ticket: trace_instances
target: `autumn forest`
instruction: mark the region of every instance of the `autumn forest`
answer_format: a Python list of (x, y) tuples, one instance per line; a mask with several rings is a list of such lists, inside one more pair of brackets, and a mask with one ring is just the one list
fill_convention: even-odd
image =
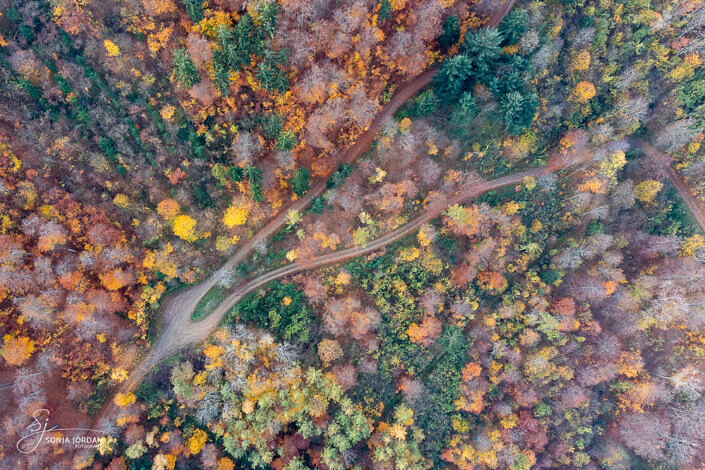
[(0, 469), (178, 470), (183, 469), (363, 470), (696, 469), (705, 467), (705, 144), (705, 0), (0, 0)]

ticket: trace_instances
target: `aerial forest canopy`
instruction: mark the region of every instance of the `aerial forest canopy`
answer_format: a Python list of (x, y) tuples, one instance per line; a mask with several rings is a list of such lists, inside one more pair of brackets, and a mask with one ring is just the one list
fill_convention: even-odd
[(705, 104), (705, 0), (81, 0), (0, 0), (0, 467), (23, 469), (415, 469), (698, 469), (705, 464)]

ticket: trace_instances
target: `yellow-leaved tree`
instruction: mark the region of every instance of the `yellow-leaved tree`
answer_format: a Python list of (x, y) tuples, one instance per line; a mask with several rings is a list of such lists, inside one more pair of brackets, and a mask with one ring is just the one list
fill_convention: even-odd
[(571, 62), (571, 65), (574, 70), (583, 71), (588, 69), (590, 65), (591, 60), (590, 51), (584, 50), (577, 53), (573, 58)]
[(104, 44), (105, 48), (109, 56), (115, 57), (120, 55), (120, 49), (115, 43), (108, 39), (107, 38), (104, 42)]
[(612, 180), (616, 179), (617, 172), (623, 168), (626, 164), (626, 156), (624, 152), (619, 149), (611, 154), (609, 158), (601, 162), (600, 168), (600, 172)]
[(595, 86), (591, 83), (587, 81), (580, 81), (576, 86), (573, 92), (578, 102), (585, 103), (596, 95), (596, 91)]
[(114, 402), (117, 406), (122, 407), (128, 406), (136, 401), (136, 397), (134, 393), (129, 392), (124, 394), (119, 393), (114, 397)]
[(33, 341), (28, 337), (20, 336), (4, 335), (4, 344), (0, 353), (9, 365), (18, 366), (25, 362), (35, 350), (35, 346)]
[(200, 429), (196, 429), (188, 440), (187, 444), (190, 454), (194, 455), (199, 454), (206, 442), (208, 437), (205, 431)]
[(648, 179), (638, 184), (635, 188), (635, 197), (641, 202), (645, 204), (652, 204), (657, 195), (661, 190), (663, 188), (663, 184), (660, 182), (652, 179)]
[(175, 235), (187, 241), (192, 242), (198, 239), (195, 232), (196, 220), (189, 216), (185, 215), (179, 215), (174, 219), (173, 226), (173, 231)]
[(229, 228), (245, 224), (250, 210), (250, 205), (246, 202), (241, 201), (235, 203), (226, 209), (223, 218), (223, 223)]

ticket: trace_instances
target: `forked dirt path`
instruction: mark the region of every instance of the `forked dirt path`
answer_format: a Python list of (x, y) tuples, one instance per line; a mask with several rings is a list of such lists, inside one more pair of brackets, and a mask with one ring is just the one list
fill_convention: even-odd
[[(226, 272), (231, 270), (241, 262), (261, 243), (266, 241), (286, 223), (287, 213), (291, 210), (301, 211), (327, 189), (325, 179), (309, 189), (305, 195), (282, 210), (254, 235), (249, 239), (217, 270), (209, 277), (200, 283), (178, 291), (170, 295), (163, 304), (161, 313), (162, 329), (160, 336), (147, 359), (134, 370), (123, 388), (127, 390), (133, 389), (139, 381), (152, 367), (171, 354), (174, 349), (170, 344), (178, 344), (177, 350), (186, 344), (180, 339), (185, 338), (205, 338), (207, 334), (203, 334), (206, 321), (192, 322), (191, 316), (201, 298), (213, 287), (215, 286)], [(433, 68), (419, 76), (400, 89), (378, 115), (360, 139), (346, 153), (340, 163), (353, 163), (369, 148), (372, 142), (387, 120), (408, 100), (430, 84), (438, 68)]]
[[(187, 345), (205, 339), (237, 300), (252, 290), (276, 278), (301, 270), (336, 262), (375, 250), (397, 239), (414, 230), (424, 222), (438, 216), (436, 214), (421, 222), (396, 238), (388, 239), (396, 231), (370, 243), (364, 249), (358, 248), (329, 254), (309, 262), (303, 267), (296, 263), (265, 274), (241, 285), (206, 318), (197, 322), (191, 320), (192, 314), (201, 298), (219, 281), (226, 272), (231, 270), (246, 258), (256, 246), (268, 239), (286, 223), (287, 213), (291, 210), (302, 210), (327, 189), (325, 179), (309, 189), (305, 196), (284, 208), (253, 236), (248, 240), (217, 270), (209, 277), (200, 283), (178, 291), (168, 296), (163, 305), (161, 314), (162, 330), (157, 341), (146, 358), (131, 373), (129, 379), (122, 384), (122, 392), (131, 391), (152, 368)], [(377, 135), (389, 118), (407, 101), (430, 84), (438, 69), (433, 67), (398, 89), (392, 98), (383, 108), (360, 138), (344, 155), (338, 163), (353, 163), (368, 149)], [(490, 27), (497, 26), (514, 5), (516, 0), (506, 0), (501, 7), (491, 14), (486, 25)], [(467, 199), (469, 195), (459, 200)], [(420, 219), (416, 219), (410, 225)]]
[[(162, 331), (146, 362), (137, 367), (125, 383), (125, 389), (132, 389), (149, 370), (162, 359), (169, 356), (164, 351), (171, 351), (175, 348), (165, 348), (165, 344), (176, 343), (181, 344), (180, 337), (207, 337), (201, 334), (205, 321), (195, 323), (191, 321), (191, 316), (201, 298), (213, 287), (215, 286), (226, 272), (231, 270), (241, 262), (261, 243), (266, 241), (286, 223), (287, 213), (291, 210), (301, 211), (327, 189), (325, 179), (309, 189), (305, 195), (282, 210), (254, 235), (249, 239), (217, 270), (209, 277), (200, 283), (178, 291), (170, 295), (163, 304), (161, 313)], [(431, 83), (438, 68), (433, 68), (419, 76), (400, 89), (378, 115), (360, 139), (346, 153), (340, 163), (353, 163), (368, 149), (377, 134), (386, 122), (405, 102)], [(198, 331), (198, 335), (189, 334)]]
[[(197, 322), (190, 320), (193, 308), (187, 309), (182, 305), (169, 304), (182, 309), (175, 315), (165, 318), (164, 330), (146, 360), (137, 367), (123, 386), (123, 391), (132, 390), (149, 371), (163, 360), (189, 345), (204, 340), (234, 305), (243, 297), (254, 290), (272, 281), (297, 272), (337, 263), (373, 252), (390, 244), (419, 229), (421, 225), (437, 217), (448, 207), (495, 189), (522, 182), (527, 176), (536, 177), (554, 172), (574, 163), (554, 158), (548, 164), (541, 167), (489, 181), (482, 182), (460, 191), (441, 204), (428, 207), (423, 213), (402, 227), (370, 242), (366, 245), (342, 250), (317, 257), (307, 261), (292, 263), (264, 274), (239, 286), (204, 319)], [(691, 194), (681, 176), (668, 166), (668, 177), (691, 211), (699, 226), (705, 233), (705, 205)], [(663, 161), (668, 161), (669, 157), (646, 141), (634, 138), (624, 142), (648, 152), (657, 152), (663, 156)], [(195, 302), (201, 297), (197, 295)]]

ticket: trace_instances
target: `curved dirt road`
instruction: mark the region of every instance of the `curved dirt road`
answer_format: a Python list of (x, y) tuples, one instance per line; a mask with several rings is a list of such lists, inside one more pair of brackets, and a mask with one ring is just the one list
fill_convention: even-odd
[[(305, 196), (284, 208), (253, 236), (249, 239), (217, 270), (209, 277), (200, 283), (181, 290), (171, 295), (163, 304), (162, 317), (166, 319), (187, 311), (192, 312), (203, 295), (218, 282), (224, 272), (231, 270), (246, 258), (260, 242), (264, 242), (285, 224), (287, 213), (291, 210), (302, 210), (327, 189), (325, 179), (308, 190)], [(434, 68), (424, 73), (400, 89), (375, 119), (357, 143), (347, 151), (340, 163), (353, 163), (368, 149), (377, 134), (382, 128), (385, 122), (408, 100), (430, 83), (438, 69)]]
[(370, 242), (366, 245), (342, 250), (317, 257), (303, 263), (299, 262), (290, 264), (266, 273), (239, 286), (204, 319), (197, 322), (192, 321), (190, 315), (178, 315), (169, 321), (147, 359), (138, 368), (133, 371), (129, 380), (125, 382), (124, 391), (130, 391), (150, 369), (188, 345), (204, 340), (220, 323), (223, 318), (240, 299), (254, 290), (272, 281), (297, 272), (343, 261), (370, 253), (398, 240), (415, 231), (423, 224), (439, 216), (447, 207), (495, 189), (522, 182), (525, 177), (536, 177), (556, 171), (559, 166), (550, 164), (541, 167), (478, 184), (459, 192), (443, 203), (432, 207), (402, 227)]
[[(360, 247), (350, 248), (330, 253), (302, 262), (292, 263), (264, 274), (239, 286), (204, 319), (197, 322), (191, 320), (191, 310), (183, 309), (180, 314), (170, 317), (166, 324), (165, 328), (146, 361), (135, 370), (127, 383), (131, 389), (152, 367), (189, 344), (204, 340), (228, 312), (240, 299), (254, 290), (272, 281), (297, 272), (343, 261), (368, 254), (396, 241), (417, 230), (422, 225), (437, 217), (448, 207), (489, 191), (513, 184), (519, 184), (526, 176), (536, 177), (556, 171), (570, 164), (556, 159), (541, 167), (489, 181), (483, 182), (459, 192), (440, 205), (427, 208), (421, 215), (399, 228)], [(681, 176), (669, 166), (668, 177), (691, 211), (699, 226), (705, 233), (705, 209), (702, 203), (691, 194)], [(627, 141), (632, 146), (667, 156), (649, 143), (640, 139), (631, 139)]]
[[(308, 190), (305, 195), (282, 210), (254, 235), (249, 239), (218, 269), (209, 277), (200, 283), (180, 290), (170, 295), (164, 302), (161, 313), (162, 331), (146, 362), (136, 368), (125, 385), (127, 390), (131, 390), (144, 375), (156, 364), (152, 357), (164, 358), (169, 356), (161, 353), (165, 337), (170, 341), (177, 341), (180, 337), (188, 336), (191, 329), (200, 331), (202, 322), (192, 323), (191, 316), (201, 298), (219, 281), (224, 273), (234, 268), (248, 256), (258, 244), (267, 240), (286, 223), (287, 213), (291, 210), (303, 210), (319, 195), (325, 191), (327, 181), (323, 180)], [(387, 120), (410, 98), (430, 84), (438, 68), (433, 68), (419, 76), (400, 89), (378, 115), (360, 139), (346, 153), (339, 163), (353, 163), (366, 151)]]
[[(327, 189), (325, 179), (309, 189), (305, 196), (284, 208), (253, 236), (249, 239), (217, 270), (210, 276), (199, 284), (177, 291), (166, 298), (161, 311), (162, 330), (156, 343), (145, 360), (136, 367), (122, 387), (123, 391), (131, 391), (149, 371), (154, 366), (186, 345), (206, 338), (209, 332), (215, 326), (222, 316), (218, 316), (212, 313), (205, 319), (196, 323), (191, 320), (191, 316), (201, 298), (217, 283), (224, 273), (232, 269), (245, 259), (257, 245), (265, 241), (281, 228), (286, 222), (287, 213), (291, 210), (302, 210)], [(367, 150), (388, 119), (407, 101), (430, 84), (439, 68), (435, 67), (423, 73), (399, 89), (376, 117), (362, 136), (344, 155), (338, 163), (353, 163)], [(516, 0), (506, 0), (500, 9), (495, 10), (488, 18), (487, 27), (496, 27), (513, 7)], [(216, 308), (220, 313), (222, 305), (230, 304), (230, 300), (246, 286), (251, 286), (259, 279), (270, 278), (274, 271), (242, 285), (229, 297)], [(264, 281), (251, 289), (269, 281)], [(241, 293), (237, 298), (241, 298), (245, 293)]]
[[(208, 335), (202, 335), (205, 320), (195, 323), (191, 321), (191, 316), (201, 298), (218, 283), (224, 273), (232, 269), (245, 259), (259, 243), (266, 241), (286, 223), (287, 213), (291, 210), (303, 210), (319, 195), (325, 191), (327, 181), (323, 180), (308, 190), (307, 194), (284, 209), (249, 239), (217, 270), (209, 277), (200, 283), (178, 291), (169, 296), (164, 302), (161, 313), (162, 331), (148, 358), (134, 370), (123, 388), (127, 390), (133, 389), (144, 375), (157, 363), (170, 355), (176, 349), (172, 347), (165, 348), (165, 344), (178, 344), (176, 351), (196, 338), (204, 338)], [(366, 151), (387, 120), (409, 99), (430, 84), (438, 68), (433, 68), (413, 80), (398, 91), (378, 115), (357, 143), (349, 149), (340, 163), (353, 163)], [(188, 343), (179, 340), (184, 338), (192, 338)], [(192, 334), (197, 330), (199, 334)]]

